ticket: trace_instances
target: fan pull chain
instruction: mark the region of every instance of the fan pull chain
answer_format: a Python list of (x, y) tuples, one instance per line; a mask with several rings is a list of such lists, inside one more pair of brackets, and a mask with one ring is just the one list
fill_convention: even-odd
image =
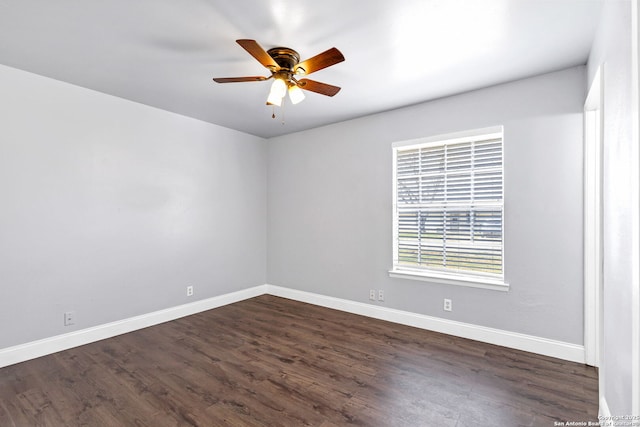
[[(285, 111), (284, 107), (285, 103), (283, 102), (281, 109), (282, 114), (281, 115), (282, 120), (280, 124), (285, 125), (285, 115), (284, 111)], [(272, 105), (272, 119), (276, 119), (275, 109), (275, 105)]]

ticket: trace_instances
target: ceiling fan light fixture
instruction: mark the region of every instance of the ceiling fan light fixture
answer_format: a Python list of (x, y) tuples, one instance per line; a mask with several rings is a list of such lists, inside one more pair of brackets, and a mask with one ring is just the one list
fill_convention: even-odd
[(275, 78), (273, 83), (272, 84), (270, 92), (277, 96), (284, 97), (286, 93), (287, 88), (287, 84), (286, 83), (283, 79), (279, 78)]
[(291, 101), (294, 105), (299, 103), (305, 99), (305, 96), (303, 92), (297, 85), (294, 84), (289, 87), (288, 91), (289, 95)]
[(279, 78), (275, 78), (273, 83), (271, 87), (267, 102), (268, 105), (274, 105), (281, 106), (282, 100), (285, 95), (286, 95), (287, 91), (287, 85), (284, 80)]
[(267, 99), (266, 104), (267, 105), (281, 106), (283, 98), (279, 96), (273, 92), (270, 92)]

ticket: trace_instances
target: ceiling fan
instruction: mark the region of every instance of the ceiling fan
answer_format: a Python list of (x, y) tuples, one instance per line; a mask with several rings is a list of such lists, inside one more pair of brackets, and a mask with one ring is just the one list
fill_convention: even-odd
[(333, 96), (339, 92), (341, 88), (336, 86), (304, 78), (298, 79), (297, 76), (304, 76), (344, 61), (345, 59), (341, 52), (336, 48), (332, 48), (304, 61), (300, 62), (300, 56), (295, 50), (284, 47), (276, 47), (265, 51), (255, 40), (247, 39), (240, 39), (235, 41), (272, 73), (270, 77), (258, 76), (219, 78), (214, 78), (214, 82), (221, 83), (263, 81), (274, 79), (266, 104), (280, 106), (287, 91), (293, 104), (301, 102), (305, 97), (302, 89), (328, 96)]

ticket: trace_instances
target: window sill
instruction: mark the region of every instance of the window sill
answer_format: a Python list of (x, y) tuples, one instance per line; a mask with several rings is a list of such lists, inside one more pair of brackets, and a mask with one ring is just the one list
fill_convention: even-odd
[(394, 269), (389, 271), (389, 277), (398, 278), (423, 281), (435, 283), (487, 289), (506, 292), (509, 290), (509, 284), (497, 279), (477, 277), (467, 277), (433, 273), (421, 271), (403, 270)]

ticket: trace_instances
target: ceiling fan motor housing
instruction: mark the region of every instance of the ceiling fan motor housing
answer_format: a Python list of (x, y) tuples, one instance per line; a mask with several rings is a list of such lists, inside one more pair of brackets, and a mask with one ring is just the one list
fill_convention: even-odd
[(293, 74), (295, 70), (296, 65), (300, 62), (300, 55), (294, 50), (289, 48), (283, 47), (278, 47), (267, 50), (267, 52), (281, 68), (283, 70)]

